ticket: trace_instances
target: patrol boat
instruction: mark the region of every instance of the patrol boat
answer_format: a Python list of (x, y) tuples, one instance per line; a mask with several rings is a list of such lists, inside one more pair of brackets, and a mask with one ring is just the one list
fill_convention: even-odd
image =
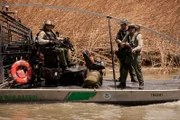
[[(180, 100), (180, 81), (178, 77), (173, 80), (162, 80), (158, 81), (154, 80), (145, 80), (145, 90), (138, 90), (138, 84), (129, 82), (127, 82), (127, 87), (124, 89), (119, 89), (115, 86), (118, 82), (114, 79), (114, 81), (110, 79), (103, 79), (103, 85), (97, 89), (95, 88), (83, 88), (78, 84), (64, 85), (58, 84), (55, 86), (46, 86), (46, 82), (51, 81), (55, 79), (59, 76), (64, 75), (65, 81), (66, 81), (68, 75), (80, 72), (81, 73), (86, 71), (86, 69), (79, 67), (78, 69), (73, 67), (71, 73), (64, 73), (60, 75), (61, 71), (60, 69), (48, 69), (47, 65), (43, 68), (40, 60), (38, 55), (37, 57), (37, 50), (38, 45), (32, 41), (32, 30), (25, 26), (15, 19), (8, 15), (8, 11), (0, 11), (0, 47), (1, 45), (0, 54), (0, 103), (21, 102), (82, 102), (105, 103), (113, 104), (130, 105), (135, 105), (166, 102), (175, 101)], [(42, 80), (39, 72), (44, 72), (50, 70), (45, 76), (45, 80)], [(53, 72), (52, 80), (48, 79), (46, 75), (51, 74), (49, 73)], [(107, 16), (109, 27), (110, 29), (110, 21), (113, 17)], [(110, 36), (111, 46), (112, 49), (112, 40)], [(115, 74), (114, 67), (113, 68), (113, 75)], [(9, 74), (11, 70), (13, 74)], [(16, 69), (11, 66), (14, 65)], [(69, 80), (73, 81), (72, 79)]]

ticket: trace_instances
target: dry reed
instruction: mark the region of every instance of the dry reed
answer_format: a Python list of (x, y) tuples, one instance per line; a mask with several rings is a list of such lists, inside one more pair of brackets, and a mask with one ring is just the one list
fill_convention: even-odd
[[(66, 36), (69, 36), (75, 45), (76, 51), (75, 55), (73, 59), (77, 58), (81, 61), (83, 60), (82, 55), (82, 50), (85, 48), (89, 50), (94, 53), (98, 57), (106, 62), (110, 67), (111, 63), (111, 58), (109, 40), (107, 23), (106, 19), (90, 15), (54, 9), (34, 7), (20, 7), (18, 8), (14, 7), (10, 10), (19, 10), (19, 16), (24, 24), (28, 26), (32, 29), (34, 36), (38, 32), (41, 27), (44, 20), (48, 19), (53, 20), (56, 24), (55, 29), (61, 32)], [(124, 1), (112, 0), (98, 0), (94, 1), (84, 0), (80, 2), (79, 1), (69, 0), (64, 1), (54, 0), (39, 1), (35, 0), (31, 1), (27, 0), (9, 0), (8, 3), (36, 3), (50, 5), (56, 5), (75, 8), (79, 9), (84, 10), (92, 11), (98, 13), (115, 16), (118, 18), (125, 18), (135, 23), (140, 24), (147, 27), (163, 33), (172, 37), (179, 40), (180, 36), (180, 27), (177, 25), (180, 23), (179, 10), (180, 5), (178, 1), (161, 0), (153, 1), (144, 1), (139, 4), (139, 0), (128, 0)], [(180, 49), (179, 45), (174, 44), (159, 36), (148, 32), (141, 29), (144, 41), (144, 45), (142, 53), (143, 66), (148, 66), (154, 68), (160, 68), (158, 73), (162, 73), (167, 74), (174, 70), (171, 70), (180, 66)], [(111, 21), (112, 28), (113, 44), (114, 50), (117, 50), (117, 46), (114, 40), (118, 30), (117, 21)], [(115, 64), (118, 65), (118, 60), (115, 56)], [(150, 7), (149, 2), (151, 2), (151, 6)]]

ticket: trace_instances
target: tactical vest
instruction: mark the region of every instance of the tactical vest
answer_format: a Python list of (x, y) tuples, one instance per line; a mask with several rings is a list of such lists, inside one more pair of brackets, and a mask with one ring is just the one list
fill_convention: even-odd
[(36, 37), (37, 35), (36, 39), (39, 39), (37, 38), (42, 31), (46, 32), (45, 33), (45, 35), (43, 37), (44, 40), (56, 40), (57, 38), (55, 32), (51, 30), (52, 31), (48, 31), (41, 29), (39, 33), (37, 33)]
[(45, 36), (44, 34), (43, 39), (48, 40), (56, 40), (57, 38), (55, 34), (51, 29), (51, 31), (47, 31), (43, 30), (45, 32)]
[(135, 36), (132, 36), (135, 38), (131, 38), (129, 34), (127, 36), (127, 42), (130, 43), (131, 47), (134, 48), (138, 46), (138, 42), (137, 37), (140, 33), (135, 33)]
[[(120, 29), (118, 33), (117, 34), (116, 40), (117, 39), (118, 39), (122, 41), (126, 35), (127, 35), (128, 31), (124, 31)], [(120, 45), (118, 44), (119, 51), (121, 49)]]
[[(52, 31), (48, 31), (41, 29), (41, 30), (37, 35), (37, 36), (41, 33), (40, 32), (44, 31), (45, 33), (45, 35), (43, 37), (44, 40), (49, 40), (47, 41), (52, 40), (57, 40), (57, 38), (55, 32), (51, 30)], [(45, 47), (49, 47), (54, 45), (48, 44), (45, 45), (41, 45), (41, 49), (44, 49)], [(38, 37), (35, 38), (37, 38), (37, 42), (38, 41)]]
[(123, 40), (126, 35), (127, 35), (127, 31), (124, 31), (120, 29), (117, 35), (117, 39)]

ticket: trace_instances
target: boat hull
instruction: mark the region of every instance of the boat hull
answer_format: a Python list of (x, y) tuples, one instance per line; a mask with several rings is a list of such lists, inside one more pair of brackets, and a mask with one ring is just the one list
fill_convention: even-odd
[(103, 103), (109, 103), (129, 105), (136, 105), (143, 104), (156, 103), (163, 102), (176, 101), (180, 100), (180, 90), (176, 89), (172, 90), (118, 90), (105, 90), (85, 89), (1, 89), (0, 92), (0, 101), (1, 103), (10, 102), (82, 102)]

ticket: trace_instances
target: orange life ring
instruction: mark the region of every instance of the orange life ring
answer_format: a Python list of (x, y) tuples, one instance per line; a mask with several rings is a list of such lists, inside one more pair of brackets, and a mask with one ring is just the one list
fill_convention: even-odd
[[(17, 83), (24, 84), (28, 82), (29, 82), (30, 78), (31, 80), (32, 74), (32, 68), (30, 64), (26, 61), (22, 60), (18, 60), (20, 61), (17, 61), (12, 65), (11, 70), (11, 76)], [(24, 70), (20, 69), (20, 66), (24, 66), (26, 69), (27, 70), (25, 74)]]

